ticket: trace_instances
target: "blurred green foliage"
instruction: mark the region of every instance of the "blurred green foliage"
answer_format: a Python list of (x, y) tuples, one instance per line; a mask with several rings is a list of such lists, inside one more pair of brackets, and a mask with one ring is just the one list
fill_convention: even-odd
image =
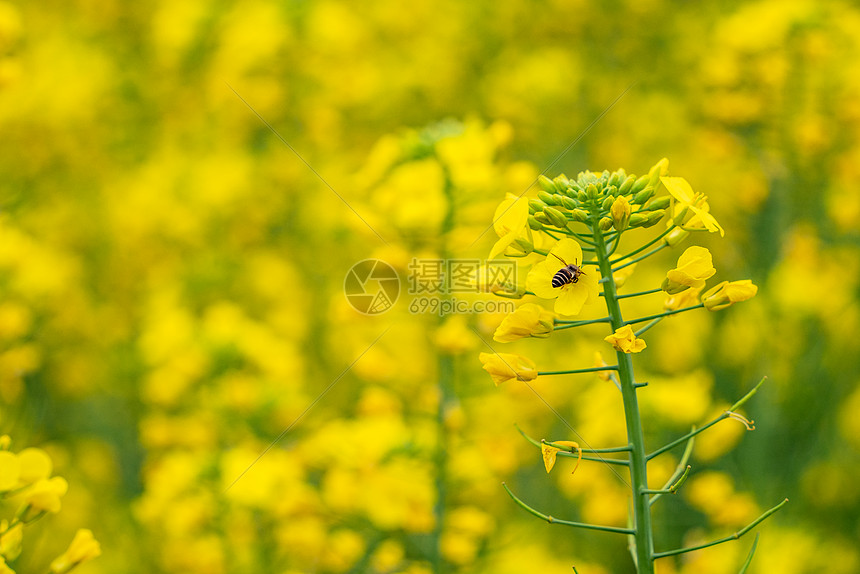
[[(80, 524), (92, 528), (104, 554), (79, 572), (528, 572), (623, 572), (632, 569), (622, 539), (542, 524), (513, 506), (499, 486), (506, 479), (535, 506), (558, 517), (624, 525), (627, 509), (625, 486), (605, 468), (592, 465), (546, 477), (537, 454), (513, 429), (514, 421), (535, 436), (562, 439), (566, 429), (531, 392), (512, 385), (493, 389), (475, 357), (489, 338), (503, 316), (410, 316), (403, 303), (379, 318), (356, 315), (342, 296), (343, 277), (354, 262), (376, 256), (406, 275), (412, 257), (485, 257), (495, 239), (487, 229), (505, 192), (521, 194), (539, 174), (623, 168), (641, 174), (662, 157), (708, 198), (727, 238), (704, 237), (721, 279), (748, 277), (761, 287), (757, 297), (725, 314), (691, 314), (652, 329), (640, 365), (648, 375), (646, 441), (656, 445), (727, 407), (765, 373), (771, 380), (746, 408), (757, 430), (732, 427), (700, 440), (686, 494), (666, 500), (658, 515), (666, 548), (730, 532), (786, 495), (792, 502), (765, 525), (751, 572), (855, 572), (859, 570), (860, 460), (860, 305), (858, 301), (860, 201), (860, 11), (852, 3), (766, 0), (701, 4), (660, 1), (434, 2), (251, 1), (126, 3), (115, 0), (3, 2), (0, 14), (0, 432), (14, 434), (17, 445), (41, 445), (70, 484), (63, 511), (23, 554), (45, 553), (17, 571), (30, 572), (63, 550)], [(620, 404), (612, 386), (589, 375), (535, 382), (535, 387), (595, 448), (618, 443)], [(548, 344), (514, 343), (543, 366), (591, 365), (605, 333), (555, 334)], [(742, 542), (659, 563), (660, 572), (736, 572), (749, 546)], [(679, 254), (674, 252), (631, 277), (632, 288), (658, 285)], [(669, 459), (652, 476), (668, 476), (675, 463)]]

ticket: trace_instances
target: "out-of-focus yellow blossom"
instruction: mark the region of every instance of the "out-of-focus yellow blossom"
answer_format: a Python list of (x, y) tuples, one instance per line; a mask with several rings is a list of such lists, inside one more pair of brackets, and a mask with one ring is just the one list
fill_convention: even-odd
[(577, 315), (587, 303), (598, 300), (599, 294), (598, 284), (599, 280), (599, 273), (596, 268), (589, 268), (581, 273), (577, 282), (566, 283), (557, 288), (552, 286), (552, 280), (558, 271), (568, 265), (574, 264), (578, 265), (582, 263), (582, 250), (579, 244), (572, 239), (566, 238), (559, 241), (549, 252), (545, 260), (534, 265), (527, 277), (526, 284), (527, 288), (539, 297), (547, 299), (556, 299), (555, 312), (565, 315)]
[(705, 280), (717, 273), (713, 266), (711, 253), (708, 249), (698, 246), (690, 246), (678, 259), (677, 267), (667, 272), (667, 276), (662, 285), (662, 289), (671, 295), (679, 293), (690, 288), (701, 289), (705, 284)]
[(759, 288), (748, 280), (731, 281), (733, 282), (724, 281), (702, 294), (701, 299), (707, 309), (711, 311), (717, 311), (729, 307), (735, 303), (745, 301), (755, 296)]
[[(527, 223), (528, 214), (528, 203), (526, 197), (519, 197), (509, 192), (497, 208), (493, 217), (493, 226), (495, 231), (500, 238), (494, 245), (487, 259), (492, 260), (502, 253), (516, 240), (520, 238), (528, 240), (530, 233)], [(526, 254), (521, 246), (517, 251), (521, 254)]]
[(7, 564), (5, 559), (1, 555), (0, 557), (0, 574), (16, 574), (14, 570), (11, 569)]
[(24, 502), (29, 505), (31, 509), (37, 512), (44, 511), (54, 513), (60, 512), (61, 506), (61, 498), (65, 495), (68, 490), (68, 483), (63, 477), (53, 477), (49, 479), (42, 479), (36, 482), (24, 492)]
[(538, 372), (534, 363), (529, 359), (520, 355), (504, 353), (480, 353), (479, 358), (482, 363), (483, 367), (490, 375), (496, 386), (504, 382), (511, 380), (529, 381), (534, 379), (538, 376)]
[(545, 338), (552, 334), (555, 314), (538, 305), (531, 303), (526, 303), (517, 308), (515, 312), (508, 315), (501, 323), (494, 333), (494, 340), (500, 342), (509, 342), (526, 337), (534, 337)]
[(11, 490), (19, 484), (21, 470), (20, 465), (20, 461), (17, 455), (11, 452), (5, 450), (0, 452), (0, 492)]
[[(721, 236), (725, 235), (724, 230), (713, 216), (709, 212), (709, 206), (705, 195), (694, 192), (688, 182), (682, 177), (664, 176), (660, 179), (676, 202), (668, 226), (677, 225), (687, 230), (705, 229), (710, 232), (720, 232)], [(685, 221), (687, 210), (692, 211), (694, 215)]]
[[(599, 351), (595, 351), (594, 356), (594, 367), (604, 367), (608, 366), (604, 359), (602, 355)], [(608, 371), (598, 371), (597, 376), (601, 379), (605, 381), (611, 380), (611, 371), (607, 370)]]
[(624, 267), (613, 273), (613, 278), (617, 288), (621, 288), (634, 273), (638, 263), (629, 263), (631, 258), (626, 258), (618, 262), (617, 266), (622, 266)]
[(84, 562), (97, 557), (101, 555), (101, 550), (99, 542), (95, 540), (92, 531), (88, 529), (79, 529), (69, 547), (64, 553), (52, 561), (50, 567), (52, 573), (59, 574), (64, 574)]
[(706, 471), (697, 474), (690, 479), (682, 490), (692, 505), (707, 514), (711, 520), (722, 526), (741, 527), (753, 519), (760, 510), (748, 494), (735, 492), (732, 479), (726, 473), (715, 471)]
[(33, 483), (42, 479), (46, 479), (50, 476), (53, 469), (53, 464), (50, 457), (44, 450), (37, 448), (27, 448), (18, 453), (18, 457), (20, 464), (20, 480), (24, 485)]
[(337, 572), (347, 571), (351, 568), (364, 552), (366, 544), (362, 536), (355, 531), (343, 529), (340, 529), (330, 534), (326, 546), (327, 550), (323, 556), (323, 563), (326, 568)]
[(474, 348), (479, 342), (474, 333), (468, 326), (465, 316), (459, 314), (448, 317), (444, 322), (436, 331), (434, 335), (434, 342), (441, 351), (453, 354), (459, 354)]
[(23, 524), (19, 522), (10, 528), (8, 520), (4, 519), (0, 523), (0, 551), (0, 556), (4, 557), (9, 560), (15, 560), (20, 554), (22, 549), (23, 533)]
[(664, 308), (667, 310), (675, 310), (696, 305), (700, 303), (700, 299), (701, 287), (697, 288), (689, 288), (676, 294), (667, 297), (664, 301)]
[[(541, 445), (541, 452), (546, 472), (549, 473), (555, 465), (557, 454), (561, 449), (542, 442)], [(551, 441), (555, 444), (569, 447), (576, 450), (578, 454), (578, 458), (573, 470), (572, 473), (576, 471), (581, 461), (582, 451), (578, 443), (573, 441)]]
[(636, 337), (630, 325), (625, 325), (615, 330), (613, 334), (604, 338), (605, 341), (613, 345), (616, 350), (626, 353), (636, 353), (640, 352), (646, 348), (646, 342), (642, 339)]

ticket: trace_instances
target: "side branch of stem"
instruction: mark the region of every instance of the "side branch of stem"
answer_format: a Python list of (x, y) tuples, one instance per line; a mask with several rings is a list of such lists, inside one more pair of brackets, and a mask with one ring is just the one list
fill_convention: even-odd
[(561, 524), (579, 528), (617, 533), (626, 535), (635, 534), (632, 529), (598, 525), (563, 520), (555, 518), (549, 515), (544, 514), (528, 505), (523, 501), (514, 495), (508, 486), (503, 481), (502, 485), (512, 499), (521, 507), (530, 513), (546, 521), (551, 524)]

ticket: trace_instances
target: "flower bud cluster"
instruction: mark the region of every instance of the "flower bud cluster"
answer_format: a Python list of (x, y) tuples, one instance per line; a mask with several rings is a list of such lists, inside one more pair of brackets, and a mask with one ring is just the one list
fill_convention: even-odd
[(620, 232), (629, 228), (653, 226), (663, 219), (672, 199), (667, 195), (655, 196), (661, 177), (667, 173), (668, 161), (664, 158), (650, 169), (649, 174), (640, 176), (628, 175), (622, 168), (614, 172), (604, 171), (599, 174), (590, 171), (580, 172), (575, 180), (568, 178), (563, 174), (551, 179), (543, 175), (538, 178), (539, 190), (536, 198), (528, 201), (529, 214), (528, 221), (530, 229), (538, 230), (549, 227), (567, 230), (572, 223), (582, 223), (593, 228), (598, 227), (603, 231), (614, 229)]

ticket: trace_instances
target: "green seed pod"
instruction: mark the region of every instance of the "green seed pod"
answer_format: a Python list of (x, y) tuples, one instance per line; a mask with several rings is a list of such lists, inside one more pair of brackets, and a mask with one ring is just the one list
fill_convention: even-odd
[(528, 226), (533, 230), (541, 230), (544, 228), (543, 227), (539, 221), (532, 215), (531, 215), (527, 218)]
[(552, 225), (552, 224), (549, 219), (544, 212), (540, 211), (542, 212), (536, 212), (534, 215), (535, 220), (544, 225)]
[(648, 220), (647, 214), (639, 213), (635, 213), (630, 216), (628, 223), (628, 227), (632, 228), (639, 227), (643, 226)]
[(601, 210), (605, 212), (605, 211), (609, 211), (612, 205), (615, 200), (615, 198), (611, 196), (606, 196), (603, 200), (601, 204)]
[(632, 203), (641, 205), (648, 201), (652, 197), (655, 192), (655, 187), (648, 185), (646, 188), (634, 195)]
[(571, 198), (566, 196), (561, 196), (561, 206), (569, 210), (572, 210), (578, 207), (578, 202)]
[(546, 206), (543, 201), (533, 199), (529, 199), (528, 203), (530, 211), (532, 214), (543, 211)]
[(545, 207), (544, 213), (553, 226), (564, 229), (567, 225), (567, 220), (562, 212), (552, 207)]
[(665, 210), (661, 209), (659, 210), (653, 211), (649, 214), (646, 222), (642, 227), (650, 227), (657, 224), (662, 220), (665, 215)]
[(554, 181), (542, 174), (538, 176), (538, 183), (541, 189), (549, 193), (553, 193), (557, 191)]
[(619, 193), (625, 195), (629, 193), (633, 186), (636, 180), (635, 176), (631, 175), (626, 177), (623, 182), (619, 187)]
[(588, 219), (588, 212), (582, 209), (574, 209), (571, 213), (573, 220), (579, 222), (586, 222)]
[(607, 217), (602, 217), (599, 222), (599, 226), (602, 231), (608, 231), (613, 225), (613, 221), (611, 218)]
[(671, 202), (671, 196), (659, 196), (661, 197), (654, 198), (647, 206), (649, 210), (653, 210), (664, 209), (668, 208)]
[(554, 198), (554, 195), (540, 189), (537, 194), (539, 200), (548, 205), (556, 205), (556, 202)]

